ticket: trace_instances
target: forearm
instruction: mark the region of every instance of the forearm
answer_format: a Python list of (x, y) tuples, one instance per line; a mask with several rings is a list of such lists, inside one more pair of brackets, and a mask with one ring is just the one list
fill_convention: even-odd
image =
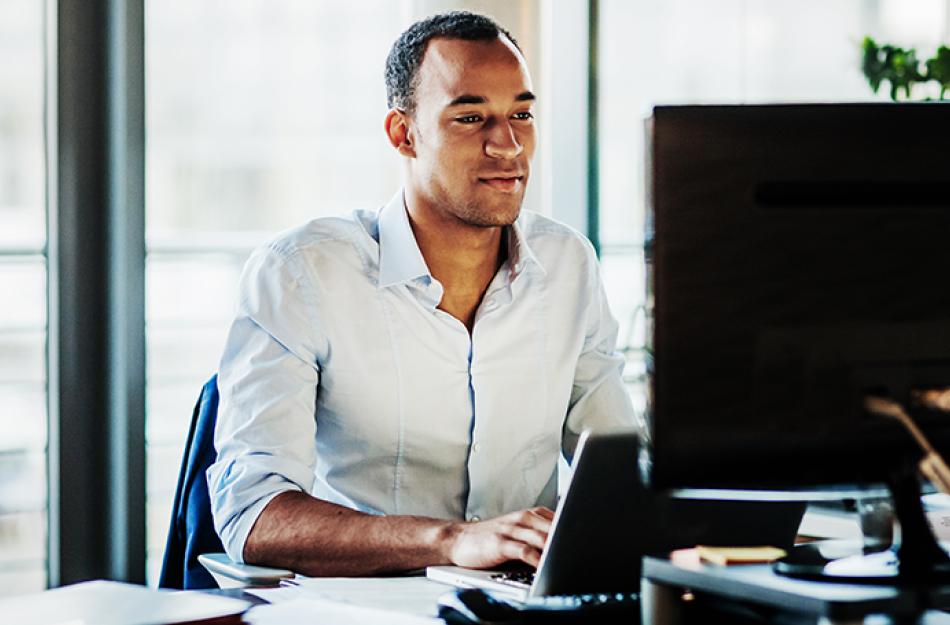
[(287, 568), (309, 576), (357, 576), (416, 569), (430, 565), (450, 562), (449, 554), (459, 529), (458, 523), (422, 517), (370, 515), (318, 499), (297, 490), (276, 496), (263, 510), (252, 529), (244, 546), (244, 558), (247, 563)]

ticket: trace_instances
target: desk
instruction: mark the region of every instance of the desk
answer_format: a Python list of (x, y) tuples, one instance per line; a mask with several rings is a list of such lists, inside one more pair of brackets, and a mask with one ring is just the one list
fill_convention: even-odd
[[(645, 558), (642, 592), (645, 625), (743, 623), (780, 623), (784, 625), (818, 622), (822, 625), (862, 623), (866, 614), (889, 615), (872, 617), (874, 625), (893, 623), (924, 625), (950, 625), (950, 613), (921, 610), (925, 598), (932, 605), (950, 605), (950, 587), (923, 595), (893, 588), (808, 582), (774, 575), (768, 566), (719, 567), (702, 565), (692, 568), (674, 565), (667, 559)], [(195, 593), (161, 593), (140, 587), (102, 588), (102, 582), (92, 584), (86, 589), (69, 587), (0, 602), (0, 622), (60, 623), (81, 613), (73, 608), (76, 589), (95, 599), (103, 589), (109, 593), (109, 604), (98, 604), (100, 611), (94, 615), (108, 615), (113, 623), (141, 622), (143, 613), (155, 618), (155, 611), (147, 606), (162, 605), (162, 614), (178, 614), (180, 620), (182, 606), (195, 604)], [(378, 610), (374, 613), (344, 610), (325, 604), (305, 606), (287, 619), (287, 613), (278, 610), (280, 619), (256, 618), (252, 615), (230, 616), (201, 623), (286, 623), (290, 621), (316, 624), (334, 622), (336, 616), (347, 622), (411, 625), (437, 625), (439, 620), (392, 610)], [(212, 595), (241, 599), (259, 604), (261, 600), (241, 589), (204, 591)], [(133, 618), (116, 618), (116, 608), (127, 603)], [(695, 601), (682, 601), (684, 587), (695, 593)], [(637, 619), (626, 618), (622, 625), (633, 625)], [(95, 617), (89, 622), (103, 622)]]
[(950, 624), (950, 614), (927, 609), (923, 606), (950, 606), (950, 586), (924, 592), (885, 586), (825, 583), (795, 579), (775, 574), (769, 565), (750, 565), (726, 567), (706, 564), (674, 564), (667, 558), (646, 557), (643, 568), (643, 594), (645, 622), (654, 625), (672, 625), (686, 621), (682, 594), (685, 589), (763, 608), (782, 616), (781, 622), (815, 622), (827, 625), (862, 623), (867, 615), (885, 615), (879, 622)]
[[(324, 580), (308, 577), (305, 582), (312, 582), (312, 588), (294, 587), (249, 591), (275, 602), (272, 606), (253, 608), (243, 619), (252, 625), (284, 625), (298, 623), (362, 625), (368, 623), (383, 625), (444, 625), (443, 621), (435, 617), (437, 601), (443, 594), (455, 592), (455, 588), (422, 578), (415, 580), (411, 578), (331, 578)], [(525, 623), (536, 625), (551, 622), (582, 625), (639, 625), (639, 606), (631, 606), (637, 611), (621, 614), (592, 614), (588, 612), (546, 615), (530, 614), (519, 620), (498, 619), (503, 623), (514, 625)]]

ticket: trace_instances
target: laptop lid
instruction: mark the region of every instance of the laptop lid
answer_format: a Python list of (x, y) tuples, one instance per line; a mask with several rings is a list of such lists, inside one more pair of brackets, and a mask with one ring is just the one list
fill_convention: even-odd
[(559, 506), (529, 596), (567, 594), (639, 591), (642, 555), (665, 555), (674, 550), (698, 545), (743, 546), (769, 545), (787, 549), (792, 545), (806, 507), (803, 502), (681, 499), (647, 489), (642, 485), (638, 466), (639, 438), (634, 431), (596, 433), (585, 432), (580, 439), (568, 491)]
[(643, 494), (637, 467), (638, 437), (635, 431), (623, 431), (594, 433), (588, 430), (581, 435), (575, 453), (572, 473), (566, 493), (560, 502), (529, 595), (534, 596), (596, 592), (637, 592), (639, 585), (642, 539), (636, 528), (641, 525), (638, 519), (645, 511)]

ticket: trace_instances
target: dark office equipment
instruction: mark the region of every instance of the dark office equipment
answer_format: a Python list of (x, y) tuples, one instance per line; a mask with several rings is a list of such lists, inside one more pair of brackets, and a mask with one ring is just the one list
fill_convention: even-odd
[(900, 104), (713, 106), (657, 107), (648, 128), (648, 305), (652, 323), (648, 347), (650, 448), (640, 463), (655, 488), (793, 489), (844, 486), (852, 489), (887, 483), (903, 530), (899, 573), (904, 580), (928, 578), (947, 567), (947, 559), (934, 540), (920, 506), (916, 464), (922, 454), (908, 433), (895, 421), (867, 413), (863, 402), (868, 395), (886, 397), (904, 404), (939, 451), (950, 452), (950, 414), (914, 405), (912, 390), (950, 387), (950, 176), (950, 106), (935, 104)]
[(463, 625), (492, 623), (535, 624), (563, 623), (580, 625), (595, 622), (621, 622), (639, 624), (641, 609), (638, 595), (634, 593), (608, 593), (581, 595), (535, 597), (525, 601), (516, 601), (503, 595), (496, 595), (483, 589), (468, 588), (449, 592), (439, 598), (438, 615), (450, 625)]
[(223, 552), (224, 548), (213, 526), (208, 489), (205, 473), (216, 457), (213, 441), (218, 405), (217, 374), (203, 386), (194, 410), (186, 444), (174, 500), (159, 586), (163, 588), (188, 589), (209, 589), (218, 587), (212, 576), (198, 561), (198, 554)]

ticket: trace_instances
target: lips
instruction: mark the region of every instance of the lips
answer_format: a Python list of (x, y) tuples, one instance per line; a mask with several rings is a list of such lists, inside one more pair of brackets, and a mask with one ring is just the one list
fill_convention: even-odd
[(485, 184), (493, 189), (502, 192), (509, 193), (516, 192), (523, 182), (524, 175), (501, 174), (499, 175), (483, 176), (479, 177), (479, 181)]

